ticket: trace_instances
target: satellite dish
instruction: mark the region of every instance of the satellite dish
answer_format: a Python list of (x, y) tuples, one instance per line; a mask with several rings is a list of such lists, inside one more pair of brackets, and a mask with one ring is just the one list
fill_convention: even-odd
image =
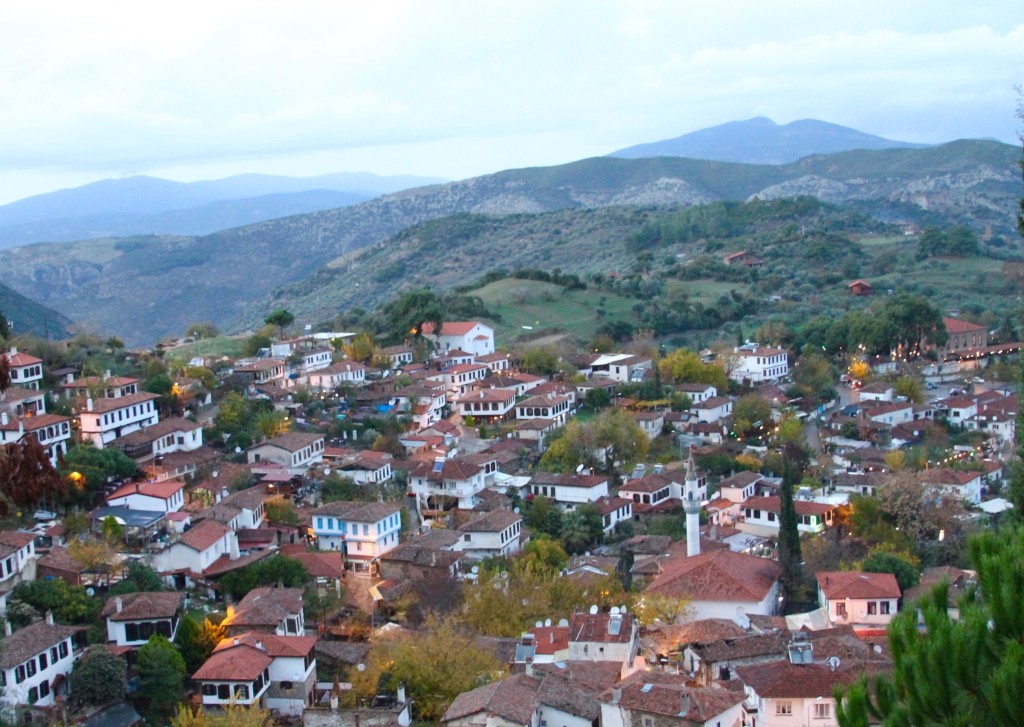
[(840, 658), (837, 656), (833, 656), (828, 658), (828, 664), (830, 669), (834, 670), (838, 668), (840, 664)]
[(86, 592), (89, 597), (91, 597), (95, 596), (95, 589), (91, 587), (90, 587), (86, 589)]
[(610, 610), (610, 614), (614, 616), (616, 616), (620, 615), (620, 612), (618, 607), (612, 607)]
[(357, 670), (360, 672), (364, 672), (366, 667), (364, 663), (359, 663), (357, 666)]
[(236, 446), (234, 451), (237, 454), (242, 452), (242, 449), (238, 446)]
[(619, 607), (620, 613), (621, 614), (625, 614), (627, 613), (627, 609), (625, 605)]
[(597, 605), (592, 605), (589, 611), (590, 615), (597, 615), (598, 611), (599, 610)]
[(510, 577), (508, 571), (504, 570), (500, 572), (500, 576), (501, 578), (506, 580)]
[(520, 514), (520, 509), (521, 508), (517, 507), (513, 509), (515, 514)]
[(471, 573), (475, 575), (479, 573), (479, 568), (477, 565), (473, 565), (471, 569)]
[(544, 625), (546, 627), (551, 627), (552, 623), (552, 622), (550, 618), (545, 620)]
[(545, 625), (544, 624), (543, 622), (538, 620), (538, 621), (535, 622), (535, 628), (541, 628)]
[(569, 626), (569, 623), (567, 619), (563, 618), (559, 620), (558, 625), (561, 628), (565, 628)]

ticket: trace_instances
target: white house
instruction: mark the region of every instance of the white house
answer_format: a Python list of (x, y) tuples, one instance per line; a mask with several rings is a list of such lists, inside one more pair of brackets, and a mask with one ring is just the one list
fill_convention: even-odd
[(229, 704), (248, 705), (261, 703), (271, 684), (270, 667), (274, 660), (264, 648), (260, 648), (254, 643), (235, 643), (234, 637), (222, 641), (210, 657), (192, 677), (200, 684), (203, 705), (207, 707), (217, 707)]
[(988, 473), (983, 470), (961, 470), (949, 468), (933, 468), (921, 473), (921, 481), (934, 492), (941, 494), (951, 494), (971, 505), (978, 505), (982, 499), (982, 493), (988, 483)]
[(901, 591), (894, 575), (890, 573), (863, 573), (855, 571), (817, 572), (818, 600), (832, 624), (877, 627), (886, 627), (897, 612)]
[(745, 614), (776, 615), (779, 609), (781, 566), (775, 561), (725, 549), (670, 560), (665, 563), (662, 573), (645, 589), (646, 593), (690, 600), (690, 608), (685, 620), (697, 620), (709, 618), (732, 618), (741, 610)]
[(426, 377), (430, 380), (440, 382), (446, 387), (449, 399), (453, 401), (468, 394), (476, 383), (488, 376), (488, 368), (483, 365), (472, 363), (467, 363), (450, 366)]
[(515, 404), (515, 419), (524, 420), (537, 418), (554, 419), (559, 425), (564, 424), (573, 406), (574, 398), (566, 395), (545, 394), (528, 398)]
[(91, 441), (98, 448), (102, 448), (116, 439), (137, 430), (156, 424), (160, 420), (156, 405), (158, 395), (146, 392), (126, 394), (112, 398), (86, 399), (84, 406), (77, 414), (80, 422), (80, 436), (83, 441)]
[(46, 620), (31, 624), (6, 636), (0, 656), (0, 672), (3, 688), (0, 703), (10, 706), (28, 704), (42, 707), (54, 705), (56, 696), (67, 696), (67, 679), (78, 656), (74, 646), (74, 638), (83, 628), (54, 624), (49, 613)]
[(523, 519), (519, 514), (504, 510), (495, 510), (466, 523), (459, 528), (461, 539), (457, 545), (457, 549), (464, 553), (467, 559), (481, 559), (489, 557), (500, 557), (513, 556), (521, 550), (521, 530)]
[(764, 727), (797, 727), (801, 725), (813, 725), (817, 727), (837, 727), (834, 693), (835, 688), (848, 685), (865, 674), (863, 663), (843, 658), (835, 668), (826, 661), (830, 654), (817, 654), (817, 662), (799, 663), (779, 660), (734, 667), (745, 688), (744, 708), (748, 723)]
[(136, 510), (156, 512), (174, 512), (180, 510), (184, 504), (184, 481), (170, 479), (158, 482), (133, 482), (122, 486), (106, 497), (107, 505), (113, 507), (121, 506)]
[(699, 404), (711, 398), (718, 396), (718, 391), (716, 387), (710, 384), (694, 383), (677, 384), (673, 387), (676, 392), (687, 395), (690, 399), (692, 404)]
[(902, 403), (869, 402), (861, 405), (862, 416), (875, 422), (892, 426), (914, 421), (914, 405), (908, 402)]
[(588, 613), (573, 613), (570, 619), (569, 648), (569, 659), (573, 661), (606, 661), (620, 664), (620, 673), (624, 675), (634, 671), (639, 647), (639, 623), (635, 616), (616, 607), (608, 613), (604, 613), (593, 607)]
[(698, 421), (708, 423), (718, 422), (732, 415), (733, 409), (733, 401), (726, 397), (716, 397), (707, 398), (698, 403), (694, 403), (691, 410), (696, 414)]
[(861, 402), (873, 401), (894, 403), (895, 397), (895, 389), (893, 384), (883, 381), (869, 383), (857, 390), (858, 396)]
[(247, 452), (247, 461), (251, 464), (263, 462), (275, 462), (285, 467), (293, 474), (303, 474), (311, 467), (321, 463), (325, 446), (324, 435), (316, 433), (289, 432), (252, 447)]
[(68, 450), (71, 437), (71, 420), (67, 417), (52, 414), (40, 413), (29, 416), (10, 417), (6, 411), (0, 411), (0, 444), (15, 443), (27, 435), (33, 437), (44, 448), (52, 465), (56, 467), (60, 459)]
[(153, 568), (160, 574), (169, 577), (184, 576), (173, 580), (175, 587), (186, 584), (185, 578), (193, 580), (201, 576), (201, 574), (222, 557), (232, 561), (239, 557), (238, 541), (235, 532), (222, 523), (212, 520), (203, 520), (166, 547), (152, 555)]
[(464, 418), (471, 416), (476, 420), (491, 423), (506, 421), (516, 404), (516, 389), (504, 388), (482, 388), (472, 390), (457, 400), (459, 414)]
[(749, 343), (734, 349), (737, 364), (729, 374), (730, 378), (740, 383), (749, 383), (753, 384), (779, 380), (789, 374), (788, 355), (785, 350), (759, 346), (755, 343)]
[(429, 427), (439, 422), (443, 417), (447, 401), (447, 393), (443, 384), (432, 385), (424, 381), (419, 384), (403, 388), (396, 392), (394, 398), (396, 408), (398, 412), (411, 415), (415, 425), (421, 429)]
[(128, 377), (111, 376), (109, 370), (102, 376), (87, 376), (78, 378), (61, 385), (65, 398), (71, 400), (81, 400), (103, 398), (117, 398), (139, 393), (139, 379)]
[(332, 467), (339, 475), (350, 478), (360, 485), (380, 483), (391, 479), (393, 475), (392, 456), (386, 453), (369, 450), (364, 450), (352, 456), (346, 456), (340, 461), (335, 461)]
[[(747, 525), (776, 531), (780, 528), (781, 498), (777, 496), (750, 497), (741, 504), (743, 519), (739, 529), (744, 530)], [(794, 505), (797, 516), (798, 531), (802, 533), (820, 534), (833, 523), (836, 515), (836, 507), (833, 505), (795, 498)]]
[(42, 359), (18, 351), (17, 348), (11, 348), (7, 355), (7, 359), (10, 367), (10, 383), (23, 389), (38, 390), (43, 377)]
[(303, 589), (299, 588), (290, 588), (271, 586), (262, 586), (248, 592), (237, 605), (228, 605), (226, 617), (223, 622), (228, 637), (237, 636), (247, 632), (256, 632), (286, 636), (300, 636), (305, 634)]
[(132, 432), (110, 442), (108, 446), (118, 448), (137, 462), (144, 462), (168, 453), (180, 451), (192, 451), (203, 446), (203, 429), (201, 423), (181, 417), (173, 417)]
[(621, 497), (602, 497), (595, 503), (602, 520), (603, 529), (606, 534), (610, 534), (620, 522), (629, 522), (633, 516), (632, 501)]
[(222, 498), (212, 506), (206, 514), (211, 518), (225, 525), (234, 531), (260, 528), (265, 519), (265, 503), (268, 496), (268, 485), (262, 483), (232, 493)]
[(529, 495), (548, 498), (564, 509), (574, 509), (577, 505), (590, 502), (609, 496), (609, 477), (602, 475), (562, 474), (535, 472), (528, 486)]
[(153, 634), (159, 634), (173, 641), (177, 632), (182, 594), (176, 590), (167, 592), (142, 592), (113, 596), (105, 604), (100, 616), (106, 617), (107, 641), (122, 647), (126, 646), (137, 648), (145, 644)]
[(315, 371), (310, 372), (308, 376), (309, 388), (317, 390), (332, 390), (344, 384), (359, 385), (364, 383), (368, 367), (361, 363), (352, 361), (341, 361)]
[(10, 583), (24, 572), (26, 566), (35, 555), (35, 537), (33, 533), (17, 531), (0, 531), (0, 589), (7, 590), (11, 587)]
[(402, 505), (392, 503), (338, 501), (323, 505), (313, 510), (311, 517), (313, 534), (317, 540), (318, 547), (323, 550), (338, 550), (344, 553), (347, 567), (357, 573), (371, 573), (371, 565), (383, 555), (398, 545), (402, 525), (401, 518)]
[(454, 505), (461, 509), (470, 510), (477, 504), (478, 495), (485, 488), (484, 467), (456, 456), (450, 459), (438, 458), (431, 462), (421, 462), (409, 473), (409, 489), (416, 498), (418, 510), (444, 510), (446, 505)]
[(453, 321), (443, 323), (439, 332), (435, 332), (435, 327), (433, 323), (424, 323), (422, 330), (423, 336), (436, 344), (439, 350), (443, 352), (452, 349), (459, 349), (481, 357), (495, 352), (495, 341), (493, 328), (485, 324), (474, 321)]

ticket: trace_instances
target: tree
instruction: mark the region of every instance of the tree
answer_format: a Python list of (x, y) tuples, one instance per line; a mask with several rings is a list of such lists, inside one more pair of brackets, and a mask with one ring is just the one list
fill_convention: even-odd
[(642, 626), (651, 626), (659, 622), (663, 624), (676, 624), (691, 617), (693, 611), (691, 602), (687, 599), (668, 595), (648, 593), (643, 595), (636, 603), (633, 610)]
[(754, 433), (765, 431), (765, 427), (773, 423), (770, 403), (758, 394), (748, 394), (738, 398), (733, 407), (733, 429), (740, 437), (745, 437)]
[(80, 483), (82, 489), (70, 493), (76, 501), (91, 503), (111, 480), (134, 476), (136, 469), (136, 463), (117, 448), (98, 449), (89, 442), (74, 446), (66, 453), (60, 463), (60, 474), (65, 478), (70, 478), (76, 482), (76, 489)]
[(522, 353), (520, 367), (524, 371), (535, 374), (547, 376), (551, 376), (559, 371), (560, 357), (558, 353), (552, 346), (535, 346), (527, 349)]
[(38, 615), (42, 615), (47, 611), (52, 612), (55, 620), (61, 624), (76, 625), (88, 624), (94, 621), (102, 607), (102, 601), (89, 596), (83, 586), (72, 586), (62, 579), (24, 581), (15, 587), (11, 597), (35, 609)]
[(291, 426), (291, 421), (285, 412), (275, 409), (261, 411), (256, 415), (255, 422), (255, 429), (262, 436), (267, 439), (271, 439), (289, 431)]
[(401, 636), (376, 638), (366, 661), (366, 669), (353, 675), (350, 699), (371, 698), (382, 690), (393, 693), (399, 684), (404, 684), (408, 695), (413, 700), (415, 720), (423, 721), (439, 721), (456, 696), (486, 683), (502, 674), (502, 666), (493, 656), (476, 645), (472, 637), (461, 632), (452, 619), (439, 620), (431, 616), (423, 631)]
[(320, 492), (321, 502), (325, 504), (338, 501), (352, 501), (365, 499), (366, 492), (351, 478), (339, 476), (333, 473), (324, 479), (321, 485)]
[(873, 573), (890, 573), (895, 576), (901, 590), (904, 591), (917, 585), (920, 581), (919, 562), (917, 558), (909, 554), (894, 552), (885, 547), (873, 549), (861, 562), (861, 571)]
[(523, 550), (522, 560), (524, 568), (532, 568), (559, 572), (568, 560), (568, 555), (561, 545), (547, 534), (531, 538)]
[(265, 324), (276, 326), (279, 331), (279, 336), (283, 337), (285, 329), (294, 322), (295, 317), (290, 311), (283, 309), (276, 309), (269, 314), (265, 320)]
[(617, 462), (625, 463), (645, 459), (649, 446), (649, 440), (643, 430), (638, 426), (629, 413), (615, 406), (602, 411), (589, 425), (593, 429), (595, 445), (605, 450), (605, 470), (615, 477), (617, 470)]
[(793, 486), (784, 481), (780, 489), (779, 538), (778, 542), (779, 562), (783, 570), (781, 581), (786, 604), (789, 606), (803, 597), (800, 592), (801, 568), (801, 548), (798, 527), (798, 522), (793, 493)]
[(12, 330), (11, 332), (10, 322), (4, 314), (3, 311), (0, 311), (0, 339), (6, 340), (11, 338)]
[(904, 397), (911, 403), (921, 403), (924, 399), (924, 392), (920, 378), (912, 376), (902, 376), (896, 380), (894, 387), (895, 394)]
[(185, 336), (198, 340), (213, 338), (219, 335), (219, 331), (215, 323), (208, 322), (198, 322), (192, 323), (185, 329)]
[(56, 504), (68, 490), (68, 483), (54, 468), (44, 448), (34, 436), (26, 436), (16, 442), (11, 442), (0, 447), (0, 516), (6, 516), (8, 512), (8, 502), (22, 508), (32, 508), (44, 500)]
[(229, 704), (219, 708), (214, 712), (208, 712), (201, 707), (194, 710), (188, 705), (180, 704), (177, 711), (170, 721), (171, 727), (272, 727), (274, 720), (270, 711), (257, 702), (250, 705)]
[(93, 645), (82, 658), (75, 663), (69, 678), (71, 690), (75, 697), (91, 705), (98, 705), (124, 698), (127, 692), (127, 662), (121, 657), (115, 655), (102, 645)]
[(293, 525), (297, 526), (301, 523), (294, 503), (290, 500), (282, 496), (269, 497), (265, 502), (265, 511), (267, 520), (271, 523), (276, 524)]
[(236, 599), (241, 599), (250, 591), (259, 586), (281, 583), (284, 587), (295, 588), (303, 587), (310, 579), (308, 571), (301, 561), (282, 555), (274, 555), (226, 574), (222, 577), (220, 582), (223, 592), (230, 594)]
[(703, 363), (697, 353), (684, 348), (680, 348), (668, 354), (658, 364), (661, 375), (664, 379), (674, 383), (702, 383), (714, 385), (721, 394), (728, 390), (728, 378), (725, 370), (717, 365)]
[(571, 553), (579, 553), (598, 543), (603, 536), (603, 528), (601, 516), (596, 506), (591, 503), (584, 503), (564, 515), (562, 519), (560, 535), (566, 550)]
[(108, 592), (112, 595), (120, 595), (139, 592), (157, 592), (166, 590), (164, 584), (157, 572), (149, 566), (137, 560), (133, 560), (129, 564), (121, 581), (113, 585)]
[(912, 727), (938, 725), (1018, 725), (1024, 657), (1024, 609), (1019, 608), (1024, 595), (1024, 530), (1015, 527), (998, 533), (986, 531), (970, 541), (970, 552), (979, 587), (969, 590), (959, 602), (959, 619), (950, 618), (948, 606), (948, 584), (942, 584), (914, 607), (902, 609), (889, 625), (888, 636), (893, 662), (892, 674), (861, 680), (843, 692), (836, 692), (837, 718), (841, 727), (865, 727), (870, 724)]
[(218, 412), (214, 420), (217, 427), (228, 434), (236, 434), (247, 427), (251, 418), (251, 411), (248, 403), (238, 392), (230, 391), (224, 395), (219, 404)]
[(420, 289), (404, 293), (398, 298), (385, 306), (382, 311), (392, 338), (397, 341), (411, 339), (418, 340), (422, 338), (424, 325), (429, 323), (435, 331), (440, 331), (445, 318), (444, 305), (439, 296), (429, 289)]
[(114, 567), (120, 560), (119, 549), (107, 539), (88, 538), (75, 540), (68, 544), (67, 553), (88, 572), (98, 574), (101, 586), (104, 576), (109, 586), (110, 574)]
[(247, 356), (256, 356), (261, 350), (270, 348), (273, 342), (269, 335), (265, 333), (259, 332), (247, 338), (243, 346), (243, 353)]
[(182, 700), (182, 690), (186, 672), (186, 665), (182, 656), (166, 637), (154, 634), (139, 650), (136, 664), (136, 668), (140, 677), (140, 694), (147, 700), (149, 721), (161, 723), (169, 716), (174, 708)]
[(363, 331), (355, 336), (342, 346), (347, 359), (366, 364), (370, 363), (377, 351), (377, 345), (372, 335), (368, 332)]
[(186, 663), (186, 674), (193, 674), (208, 659), (219, 642), (225, 635), (225, 626), (212, 623), (209, 618), (204, 619), (203, 624), (197, 623), (191, 616), (187, 615), (182, 618), (174, 642)]

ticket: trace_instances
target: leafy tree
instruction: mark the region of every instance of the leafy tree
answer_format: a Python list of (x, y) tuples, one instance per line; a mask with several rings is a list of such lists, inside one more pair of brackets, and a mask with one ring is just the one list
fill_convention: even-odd
[(162, 723), (182, 699), (182, 691), (186, 670), (186, 664), (181, 654), (167, 638), (161, 635), (154, 635), (139, 649), (136, 666), (140, 679), (139, 692), (148, 702), (147, 716), (151, 722)]
[(55, 620), (60, 623), (71, 625), (88, 624), (95, 620), (102, 606), (100, 599), (89, 597), (84, 587), (70, 585), (62, 579), (25, 581), (17, 585), (12, 593), (12, 598), (30, 606), (35, 609), (38, 615), (42, 615), (47, 611), (52, 612)]
[(924, 399), (924, 392), (920, 378), (912, 376), (904, 376), (897, 379), (894, 386), (895, 395), (906, 397), (909, 402), (916, 403), (921, 403)]
[[(6, 340), (11, 338), (11, 330), (9, 321), (2, 311), (0, 311), (0, 339)], [(0, 388), (0, 392), (4, 389)]]
[(219, 331), (215, 323), (208, 322), (198, 322), (192, 323), (185, 329), (185, 336), (198, 340), (213, 338), (219, 335)]
[(648, 593), (638, 600), (633, 609), (642, 626), (652, 626), (659, 622), (663, 624), (676, 624), (691, 617), (693, 611), (691, 603), (688, 599), (659, 594), (652, 594)]
[(131, 561), (127, 568), (123, 579), (109, 589), (110, 595), (120, 595), (139, 592), (157, 592), (166, 590), (163, 581), (154, 569), (140, 561)]
[(647, 528), (647, 534), (654, 535), (669, 536), (675, 541), (679, 541), (686, 537), (686, 523), (684, 515), (664, 515), (651, 518)]
[(603, 410), (589, 425), (592, 429), (595, 446), (605, 449), (605, 470), (615, 476), (618, 461), (624, 463), (645, 459), (649, 448), (649, 440), (627, 411), (614, 407)]
[(816, 401), (826, 401), (835, 398), (835, 374), (829, 359), (819, 350), (811, 349), (803, 354), (793, 370), (794, 392), (796, 396), (808, 397)]
[(294, 503), (290, 500), (282, 496), (276, 496), (267, 499), (265, 503), (265, 510), (267, 519), (270, 523), (296, 526), (300, 524), (300, 519)]
[(697, 353), (684, 348), (680, 348), (668, 354), (658, 364), (661, 375), (664, 379), (673, 383), (702, 383), (714, 385), (721, 394), (728, 390), (728, 378), (725, 370), (719, 366), (703, 363)]
[(348, 697), (353, 703), (360, 698), (372, 698), (382, 689), (393, 692), (399, 684), (404, 684), (409, 696), (413, 701), (415, 719), (422, 721), (439, 721), (456, 696), (491, 681), (502, 673), (502, 666), (493, 656), (476, 645), (472, 637), (461, 632), (452, 619), (440, 620), (430, 617), (423, 631), (398, 636), (375, 639), (367, 659), (365, 671), (356, 673), (352, 678), (353, 687)]
[(333, 473), (325, 478), (321, 485), (320, 492), (321, 502), (325, 504), (338, 501), (354, 501), (364, 499), (366, 493), (354, 480), (348, 477), (341, 477)]
[(560, 356), (554, 348), (549, 346), (535, 346), (527, 349), (522, 353), (520, 366), (522, 370), (539, 375), (550, 376), (558, 372), (560, 368)]
[(65, 454), (61, 462), (59, 471), (65, 479), (77, 472), (80, 477), (71, 477), (81, 483), (83, 490), (70, 493), (76, 500), (90, 502), (99, 495), (110, 480), (130, 477), (135, 474), (137, 464), (120, 450), (115, 448), (98, 449), (90, 442), (74, 446)]
[(366, 364), (370, 363), (377, 351), (377, 345), (372, 335), (368, 332), (363, 331), (355, 336), (342, 346), (347, 359)]
[(559, 472), (574, 471), (579, 464), (596, 465), (596, 461), (594, 455), (596, 446), (593, 428), (573, 419), (559, 432), (553, 433), (548, 440), (548, 447), (540, 461), (540, 468), (546, 471)]
[(918, 565), (918, 560), (913, 556), (903, 553), (892, 552), (888, 549), (876, 548), (861, 562), (861, 571), (873, 573), (889, 573), (894, 574), (902, 592), (917, 585), (920, 580)]
[(269, 314), (265, 320), (265, 324), (276, 326), (279, 331), (279, 336), (283, 337), (285, 329), (295, 321), (295, 316), (289, 310), (283, 309), (276, 309)]
[(93, 645), (82, 658), (75, 663), (69, 678), (71, 690), (75, 697), (90, 705), (99, 705), (125, 698), (127, 691), (127, 662), (121, 657), (115, 655), (103, 645)]
[(9, 502), (21, 508), (30, 508), (45, 500), (54, 503), (58, 502), (68, 489), (67, 481), (54, 468), (45, 450), (35, 437), (29, 436), (17, 441), (0, 446), (0, 510), (0, 516), (6, 516), (9, 510)]
[(398, 298), (385, 306), (382, 311), (393, 339), (399, 341), (411, 338), (417, 340), (422, 338), (424, 324), (431, 323), (435, 331), (440, 330), (445, 320), (445, 314), (443, 302), (437, 294), (428, 289), (420, 289), (404, 293)]
[(102, 578), (105, 577), (109, 585), (110, 574), (114, 567), (120, 560), (119, 549), (105, 538), (74, 539), (67, 547), (68, 554), (88, 571), (96, 574)]
[(970, 590), (959, 602), (959, 619), (950, 618), (947, 601), (948, 583), (938, 587), (914, 608), (903, 608), (889, 625), (888, 636), (893, 665), (891, 674), (862, 680), (843, 692), (836, 690), (837, 718), (841, 727), (865, 727), (870, 724), (905, 727), (929, 727), (933, 725), (1018, 725), (1024, 657), (1024, 609), (1019, 608), (1024, 595), (1024, 530), (1017, 528), (998, 532), (984, 532), (970, 542), (971, 559), (978, 576), (978, 588)]
[(545, 497), (536, 496), (528, 500), (524, 515), (525, 522), (530, 529), (537, 533), (541, 533), (553, 538), (560, 538), (562, 514), (553, 501)]
[(767, 400), (757, 394), (748, 394), (738, 398), (733, 407), (733, 429), (739, 435), (744, 437), (750, 435), (756, 430), (763, 431), (762, 427), (773, 424), (771, 406)]
[(591, 503), (584, 503), (564, 515), (562, 519), (560, 536), (567, 551), (573, 553), (579, 553), (598, 543), (603, 538), (603, 526), (600, 514), (596, 506)]
[(524, 548), (522, 560), (525, 568), (535, 568), (543, 570), (560, 571), (568, 560), (568, 555), (561, 545), (547, 534), (544, 534), (531, 539)]
[(255, 418), (255, 428), (258, 433), (266, 439), (270, 439), (290, 431), (291, 422), (285, 412), (274, 409), (259, 411)]
[(269, 335), (262, 333), (256, 333), (245, 340), (243, 347), (243, 353), (247, 356), (255, 356), (263, 349), (269, 349), (273, 342)]
[(171, 727), (272, 727), (275, 723), (270, 711), (257, 702), (250, 705), (229, 704), (209, 713), (201, 707), (194, 709), (187, 705), (179, 705), (176, 713), (170, 720)]
[(207, 617), (202, 624), (198, 623), (190, 616), (186, 615), (182, 619), (175, 637), (174, 643), (185, 661), (187, 674), (193, 674), (208, 659), (219, 642), (224, 638), (226, 629), (223, 625), (215, 624)]
[(220, 582), (223, 592), (231, 594), (235, 599), (240, 599), (256, 587), (281, 583), (284, 587), (295, 588), (303, 587), (310, 579), (308, 571), (300, 561), (283, 555), (273, 555), (262, 560), (226, 574), (222, 577)]
[(214, 420), (217, 427), (226, 433), (235, 434), (246, 428), (251, 420), (251, 411), (248, 403), (238, 392), (230, 391), (224, 395), (219, 404), (218, 412)]

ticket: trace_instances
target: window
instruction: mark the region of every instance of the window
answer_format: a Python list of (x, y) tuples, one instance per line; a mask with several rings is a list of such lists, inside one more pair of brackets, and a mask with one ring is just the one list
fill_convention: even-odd
[(40, 698), (44, 698), (48, 696), (50, 692), (50, 687), (48, 681), (44, 680), (40, 686)]
[(249, 700), (249, 689), (248, 685), (238, 685), (236, 688), (236, 693), (237, 699), (242, 700)]
[(15, 681), (19, 684), (26, 680), (25, 669), (24, 665), (18, 665), (15, 670)]
[(27, 676), (30, 677), (36, 675), (36, 663), (35, 659), (31, 659), (25, 663)]
[(877, 602), (873, 601), (869, 601), (867, 604), (867, 612), (869, 615), (873, 615), (877, 614)]
[(642, 719), (642, 723), (643, 727), (653, 727), (654, 724), (653, 717), (645, 715)]
[(39, 662), (39, 668), (41, 671), (46, 669), (48, 665), (48, 661), (46, 652), (40, 654), (38, 658)]
[(290, 681), (283, 681), (279, 684), (283, 690), (290, 690), (294, 688), (294, 683)]
[(217, 695), (219, 699), (224, 700), (229, 700), (231, 697), (231, 690), (230, 685), (226, 684), (218, 684), (217, 687)]
[(814, 719), (828, 719), (831, 715), (831, 704), (827, 703), (814, 703)]
[(36, 703), (38, 700), (38, 691), (37, 687), (30, 687), (28, 694), (28, 702), (30, 705)]
[(67, 657), (68, 653), (68, 646), (66, 641), (62, 641), (59, 646), (59, 653), (61, 658)]
[(777, 701), (775, 706), (777, 707), (775, 712), (777, 716), (781, 716), (792, 715), (792, 701)]
[(879, 601), (880, 610), (879, 612), (884, 615), (890, 614), (890, 601)]
[(846, 617), (847, 611), (845, 602), (837, 602), (835, 605), (835, 612), (837, 617)]
[(202, 694), (205, 696), (217, 696), (217, 685), (210, 683), (203, 683), (202, 688)]

